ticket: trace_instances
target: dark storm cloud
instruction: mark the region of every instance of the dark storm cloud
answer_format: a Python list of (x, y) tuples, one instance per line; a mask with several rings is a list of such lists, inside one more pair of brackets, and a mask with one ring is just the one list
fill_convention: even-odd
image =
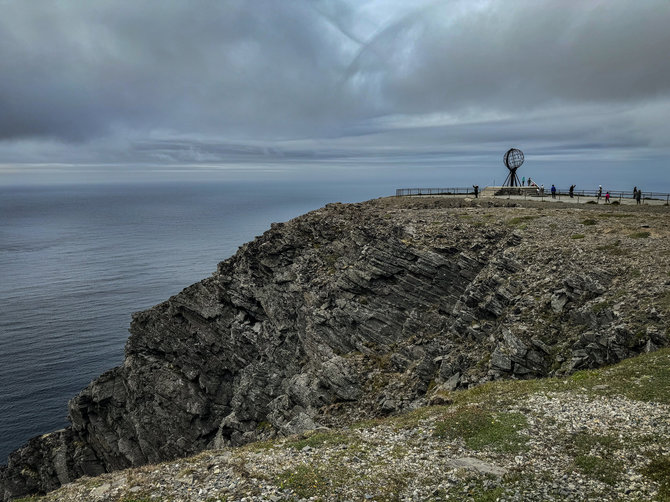
[(379, 152), (414, 153), (459, 150), (465, 146), (496, 147), (516, 137), (548, 147), (632, 145), (668, 148), (670, 141), (663, 119), (670, 106), (670, 61), (664, 53), (670, 45), (670, 11), (666, 0), (649, 0), (633, 3), (627, 0), (591, 1), (550, 0), (405, 2), (401, 1), (270, 0), (172, 1), (46, 1), (0, 0), (0, 148), (15, 161), (24, 154), (35, 162), (53, 151), (63, 159), (131, 161), (224, 161), (228, 159), (336, 158), (342, 156), (372, 156)]
[(338, 45), (338, 34), (332, 24), (305, 2), (278, 2), (269, 1), (179, 2), (4, 2), (0, 33), (0, 59), (3, 77), (0, 87), (0, 100), (3, 106), (0, 133), (5, 138), (42, 135), (73, 139), (108, 133), (116, 129), (172, 129), (180, 132), (241, 130), (268, 133), (275, 128), (296, 126), (311, 117), (325, 114), (322, 106), (337, 79), (335, 73), (345, 60), (337, 61), (341, 51), (329, 49)]

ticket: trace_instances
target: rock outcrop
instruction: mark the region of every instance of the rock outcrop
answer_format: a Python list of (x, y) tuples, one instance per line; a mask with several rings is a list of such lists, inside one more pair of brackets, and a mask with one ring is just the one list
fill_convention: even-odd
[[(432, 402), (443, 392), (501, 378), (532, 378), (601, 366), (668, 344), (667, 321), (670, 297), (667, 273), (670, 251), (666, 207), (651, 212), (637, 208), (559, 208), (538, 203), (516, 204), (428, 198), (424, 199), (387, 199), (352, 205), (333, 204), (272, 228), (221, 263), (214, 274), (161, 304), (133, 316), (124, 364), (100, 376), (69, 403), (70, 428), (35, 438), (12, 454), (0, 473), (3, 498), (48, 491), (77, 477), (185, 456), (206, 449), (298, 432), (355, 418), (386, 414)], [(644, 238), (630, 237), (641, 221), (653, 230)], [(598, 231), (587, 231), (583, 221), (588, 215)]]

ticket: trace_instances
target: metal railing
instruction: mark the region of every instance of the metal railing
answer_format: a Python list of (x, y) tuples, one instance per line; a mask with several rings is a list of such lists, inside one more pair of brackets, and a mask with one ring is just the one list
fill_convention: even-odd
[[(429, 195), (474, 195), (474, 190), (470, 187), (452, 187), (448, 188), (404, 188), (396, 189), (396, 196)], [(552, 196), (550, 188), (545, 187), (543, 191), (538, 187), (513, 187), (518, 189), (518, 193), (511, 193), (515, 190), (509, 190), (505, 193), (495, 194), (499, 197), (522, 197), (525, 199), (551, 199)], [(599, 196), (599, 190), (574, 190), (571, 197), (569, 190), (564, 188), (559, 189), (557, 188), (554, 199), (560, 199), (570, 198), (577, 199), (577, 203), (582, 198), (594, 199), (598, 202), (605, 202), (607, 191), (602, 191)], [(662, 192), (643, 192), (641, 196), (641, 202), (650, 201), (665, 202), (666, 205), (670, 205), (670, 193)], [(610, 197), (609, 202), (620, 201), (625, 199), (634, 200), (634, 193), (631, 191), (609, 191)], [(483, 188), (479, 188), (480, 195)]]
[(461, 195), (474, 194), (473, 188), (454, 187), (450, 188), (406, 188), (396, 189), (396, 196), (423, 195)]
[[(578, 201), (582, 198), (596, 199), (596, 202), (606, 201), (607, 191), (591, 190), (576, 190), (570, 195), (569, 189), (556, 189), (555, 197), (552, 196), (551, 189), (545, 188), (543, 190), (539, 188), (534, 192), (526, 187), (520, 195), (526, 198), (553, 198), (557, 199), (574, 198)], [(664, 202), (670, 205), (670, 193), (660, 192), (643, 192), (641, 194), (641, 202), (650, 201), (655, 201)], [(631, 200), (635, 200), (635, 194), (631, 191), (609, 191), (609, 202), (619, 201), (620, 202), (625, 199)]]

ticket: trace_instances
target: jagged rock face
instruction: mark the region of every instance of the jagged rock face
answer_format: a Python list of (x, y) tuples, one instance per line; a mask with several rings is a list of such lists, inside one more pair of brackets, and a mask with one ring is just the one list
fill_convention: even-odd
[[(562, 224), (562, 234), (580, 226), (585, 209), (555, 209), (552, 215), (540, 208), (484, 207), (468, 201), (396, 199), (349, 205), (334, 204), (272, 228), (218, 266), (217, 273), (153, 308), (133, 316), (124, 364), (102, 375), (69, 403), (70, 428), (37, 438), (13, 454), (1, 475), (4, 498), (52, 489), (79, 476), (174, 458), (225, 444), (239, 444), (279, 434), (288, 434), (348, 419), (387, 413), (423, 404), (441, 392), (498, 378), (526, 378), (564, 373), (609, 363), (667, 343), (665, 313), (656, 309), (643, 334), (634, 324), (640, 310), (620, 295), (616, 304), (607, 295), (614, 297), (629, 255), (604, 256), (595, 252), (598, 244), (555, 235), (555, 225)], [(668, 288), (664, 282), (650, 278), (644, 294), (663, 303)], [(668, 249), (667, 226), (659, 222), (655, 245)]]

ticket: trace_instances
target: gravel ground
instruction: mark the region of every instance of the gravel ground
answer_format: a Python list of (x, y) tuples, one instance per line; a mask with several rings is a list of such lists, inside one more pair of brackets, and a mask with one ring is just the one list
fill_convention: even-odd
[[(451, 405), (427, 407), (402, 415), (342, 429), (323, 429), (285, 439), (202, 453), (196, 457), (104, 475), (97, 478), (84, 478), (44, 497), (43, 501), (219, 501), (395, 500), (410, 501), (437, 500), (538, 500), (668, 500), (668, 479), (649, 475), (649, 466), (656, 458), (670, 465), (670, 425), (668, 404), (635, 400), (616, 394), (606, 394), (608, 384), (579, 387), (580, 373), (563, 381), (554, 379), (551, 387), (540, 384), (530, 392), (507, 391), (489, 396), (479, 391), (456, 392)], [(642, 372), (630, 385), (652, 381), (652, 385), (667, 385)], [(661, 363), (670, 362), (670, 350), (643, 357), (662, 358)], [(497, 427), (511, 417), (517, 422), (511, 428)], [(455, 434), (446, 433), (456, 423), (460, 427)], [(522, 384), (521, 382), (491, 384), (495, 386)], [(563, 382), (568, 390), (559, 390)]]

